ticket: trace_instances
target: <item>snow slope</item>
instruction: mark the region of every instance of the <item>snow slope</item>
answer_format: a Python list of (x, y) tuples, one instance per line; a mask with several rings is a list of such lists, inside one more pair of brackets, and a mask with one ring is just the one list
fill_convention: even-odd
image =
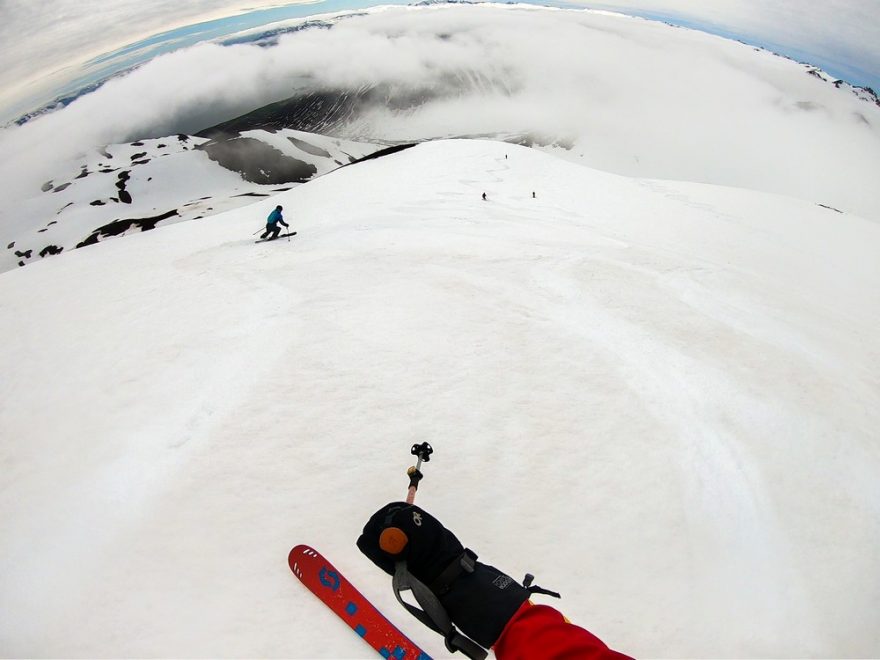
[[(385, 144), (364, 143), (284, 129), (275, 131), (253, 130), (209, 137), (178, 135), (100, 147), (72, 161), (54, 165), (58, 173), (22, 202), (0, 207), (0, 241), (6, 249), (0, 253), (0, 271), (24, 265), (84, 245), (185, 220), (197, 219), (250, 204), (254, 197), (268, 197), (380, 150)], [(255, 229), (265, 218), (253, 217)]]
[[(584, 168), (530, 149), (483, 141), (442, 141), (342, 169), (252, 206), (83, 249), (0, 275), (0, 526), (0, 649), (5, 656), (369, 658), (369, 650), (298, 584), (285, 565), (289, 548), (303, 541), (318, 548), (435, 657), (447, 657), (440, 639), (402, 611), (391, 594), (390, 583), (353, 545), (362, 525), (375, 508), (404, 495), (410, 444), (427, 439), (436, 449), (417, 498), (485, 559), (519, 578), (527, 570), (564, 595), (559, 608), (615, 647), (638, 657), (857, 657), (879, 652), (877, 547), (880, 543), (880, 338), (880, 226), (793, 198), (713, 186), (631, 179)], [(278, 200), (295, 213), (295, 240), (254, 245), (248, 234)]]

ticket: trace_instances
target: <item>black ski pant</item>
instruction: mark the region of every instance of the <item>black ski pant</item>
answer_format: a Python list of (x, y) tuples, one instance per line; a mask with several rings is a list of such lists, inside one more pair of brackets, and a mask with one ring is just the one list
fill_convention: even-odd
[(271, 235), (271, 239), (277, 238), (281, 231), (281, 227), (277, 224), (267, 224), (265, 232), (261, 235), (261, 239), (266, 239)]

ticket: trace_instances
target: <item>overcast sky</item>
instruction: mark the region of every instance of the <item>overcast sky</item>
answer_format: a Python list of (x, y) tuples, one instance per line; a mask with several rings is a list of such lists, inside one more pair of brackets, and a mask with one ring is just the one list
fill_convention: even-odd
[(5, 115), (4, 108), (22, 97), (45, 93), (47, 86), (59, 86), (77, 75), (75, 68), (92, 58), (163, 30), (234, 13), (247, 8), (255, 8), (280, 4), (269, 0), (152, 0), (148, 2), (134, 0), (0, 0), (0, 115)]
[[(285, 4), (266, 0), (117, 0), (112, 2), (89, 0), (0, 0), (0, 116), (7, 114), (10, 107), (23, 99), (48, 94), (78, 75), (77, 66), (91, 58), (164, 30), (248, 10)], [(832, 0), (806, 5), (799, 0), (606, 0), (602, 2), (573, 2), (581, 6), (669, 16), (673, 20), (709, 24), (749, 41), (759, 41), (778, 48), (788, 55), (812, 62), (834, 64), (838, 76), (846, 73), (856, 83), (877, 85), (880, 75), (880, 0)], [(315, 14), (329, 9), (324, 1), (313, 2)]]
[(585, 6), (618, 10), (627, 13), (649, 12), (711, 24), (739, 35), (747, 40), (778, 47), (784, 54), (815, 63), (833, 63), (840, 73), (858, 84), (876, 84), (880, 76), (880, 0), (826, 0), (822, 2), (805, 2), (801, 0), (605, 0), (601, 2), (582, 2)]

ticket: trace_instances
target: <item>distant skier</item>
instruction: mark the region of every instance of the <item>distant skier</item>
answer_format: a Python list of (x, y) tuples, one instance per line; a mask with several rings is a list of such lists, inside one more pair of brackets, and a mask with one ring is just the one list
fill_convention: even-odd
[(381, 569), (394, 577), (394, 584), (402, 589), (409, 588), (423, 610), (402, 601), (407, 609), (428, 626), (444, 635), (447, 649), (453, 652), (460, 649), (469, 658), (486, 657), (482, 648), (493, 648), (497, 660), (631, 660), (629, 656), (613, 650), (587, 630), (571, 623), (552, 607), (532, 603), (529, 598), (535, 593), (559, 595), (532, 585), (528, 574), (522, 585), (492, 566), (479, 562), (474, 552), (463, 547), (456, 536), (425, 510), (403, 502), (394, 502), (383, 507), (370, 518), (357, 541), (357, 548)]
[(273, 240), (277, 238), (281, 230), (279, 224), (289, 228), (289, 226), (284, 220), (282, 214), (283, 206), (279, 205), (269, 214), (265, 231), (259, 238), (264, 239)]
[(485, 192), (483, 192), (482, 195), (482, 200), (485, 201), (487, 200), (487, 196)]
[(536, 199), (536, 194), (533, 190), (532, 195), (533, 200), (535, 197)]

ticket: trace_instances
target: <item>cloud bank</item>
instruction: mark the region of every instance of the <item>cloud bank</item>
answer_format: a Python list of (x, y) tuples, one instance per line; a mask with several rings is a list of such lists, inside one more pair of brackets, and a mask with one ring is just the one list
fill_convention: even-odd
[[(380, 84), (388, 90), (389, 103), (347, 125), (343, 138), (405, 140), (487, 133), (529, 133), (572, 147), (567, 156), (581, 158), (585, 164), (629, 175), (720, 183), (800, 196), (880, 217), (870, 177), (880, 178), (880, 109), (810, 75), (798, 64), (728, 40), (651, 21), (572, 10), (484, 5), (389, 8), (340, 20), (332, 29), (307, 30), (283, 36), (275, 47), (201, 45), (162, 56), (61, 110), (0, 135), (6, 180), (19, 179), (23, 190), (51, 177), (50, 168), (88, 148), (139, 138), (195, 131), (276, 100), (311, 90), (355, 90)], [(430, 91), (430, 100), (414, 107), (395, 107), (394, 99), (416, 97)]]
[[(29, 0), (4, 0), (0, 9), (0, 108), (14, 107), (20, 114), (35, 108), (16, 105), (26, 98), (51, 98), (64, 83), (77, 76), (78, 67), (92, 58), (158, 32), (198, 22), (279, 5), (271, 0), (191, 0), (185, 3), (168, 0), (156, 0), (146, 3), (135, 0), (53, 0), (51, 7)], [(573, 5), (666, 16), (675, 19), (716, 25), (732, 33), (754, 38), (768, 45), (778, 45), (785, 53), (805, 60), (832, 63), (862, 84), (880, 81), (880, 27), (876, 0), (838, 0), (832, 3), (814, 3), (808, 7), (795, 0), (712, 0), (605, 0), (601, 2), (582, 2), (572, 0)], [(316, 14), (327, 10), (324, 1), (313, 2)], [(363, 6), (358, 0), (350, 0), (345, 6)]]

